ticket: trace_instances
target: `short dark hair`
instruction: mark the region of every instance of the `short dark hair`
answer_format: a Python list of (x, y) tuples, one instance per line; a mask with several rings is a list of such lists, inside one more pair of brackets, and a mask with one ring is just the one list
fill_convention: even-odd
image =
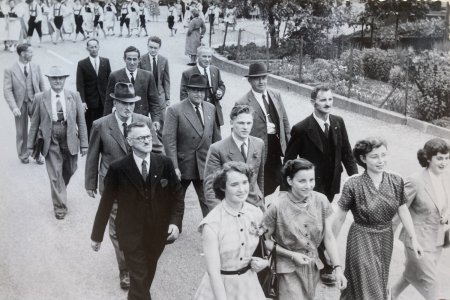
[(311, 94), (311, 98), (312, 100), (316, 100), (317, 96), (320, 91), (329, 91), (330, 89), (331, 88), (327, 85), (322, 85), (324, 84), (317, 86), (312, 90)]
[(32, 45), (28, 43), (22, 43), (17, 46), (16, 50), (19, 56), (20, 56), (23, 51), (27, 51), (31, 46), (32, 48)]
[(282, 180), (286, 187), (290, 190), (291, 188), (287, 181), (288, 177), (292, 179), (295, 175), (298, 172), (304, 170), (310, 170), (315, 168), (313, 164), (309, 161), (305, 159), (301, 158), (297, 159), (291, 160), (289, 160), (286, 162), (281, 171), (282, 175)]
[(365, 170), (367, 168), (366, 163), (365, 163), (361, 160), (361, 156), (365, 156), (374, 149), (384, 146), (387, 148), (387, 143), (384, 139), (377, 137), (370, 137), (365, 139), (357, 141), (353, 150), (353, 155), (358, 165), (362, 166)]
[(251, 114), (253, 118), (254, 113), (254, 109), (248, 105), (235, 104), (235, 105), (232, 109), (230, 115), (230, 120), (234, 120), (237, 116), (244, 113), (249, 114)]
[(93, 41), (94, 41), (98, 44), (96, 45), (99, 45), (99, 40), (95, 38), (91, 38), (89, 39), (88, 39), (86, 43), (86, 47), (88, 47), (89, 43)]
[(149, 42), (153, 42), (159, 44), (160, 47), (162, 43), (162, 42), (161, 38), (157, 36), (151, 36), (148, 38), (147, 45)]
[(246, 164), (242, 162), (234, 161), (229, 161), (222, 166), (222, 168), (215, 172), (213, 176), (213, 188), (216, 198), (222, 200), (225, 198), (225, 190), (227, 178), (227, 174), (232, 171), (234, 171), (246, 175), (249, 181), (253, 175), (253, 171), (251, 167)]
[(124, 52), (124, 59), (126, 59), (126, 54), (130, 52), (137, 52), (138, 54), (138, 59), (140, 56), (140, 52), (137, 48), (133, 46), (130, 46), (126, 48)]
[(440, 138), (433, 138), (425, 143), (424, 147), (417, 152), (417, 156), (419, 163), (422, 167), (427, 168), (429, 167), (429, 162), (432, 158), (434, 156), (438, 154), (438, 153), (445, 154), (449, 153), (450, 146), (442, 139)]
[(142, 122), (134, 122), (127, 126), (127, 135), (129, 135), (134, 128), (149, 128), (148, 125)]

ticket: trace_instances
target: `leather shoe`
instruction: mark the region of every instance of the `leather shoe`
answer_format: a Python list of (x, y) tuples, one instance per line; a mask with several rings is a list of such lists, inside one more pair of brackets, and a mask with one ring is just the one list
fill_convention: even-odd
[(65, 218), (65, 214), (55, 214), (55, 218), (59, 220), (63, 220)]
[(27, 164), (29, 163), (29, 159), (27, 158), (24, 158), (19, 160), (22, 162), (20, 163)]
[(121, 270), (120, 273), (120, 287), (125, 290), (125, 289), (129, 289), (130, 285), (130, 281), (129, 272), (127, 271)]
[(44, 159), (41, 157), (40, 157), (36, 159), (36, 163), (39, 165), (45, 164), (44, 163)]
[(320, 276), (321, 280), (325, 285), (329, 285), (333, 286), (336, 282), (336, 279), (333, 273), (321, 273)]

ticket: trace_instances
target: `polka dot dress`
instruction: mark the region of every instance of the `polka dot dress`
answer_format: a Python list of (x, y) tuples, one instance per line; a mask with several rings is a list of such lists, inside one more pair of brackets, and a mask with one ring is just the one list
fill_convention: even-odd
[(393, 247), (392, 219), (397, 212), (398, 207), (406, 203), (403, 181), (401, 177), (395, 174), (385, 173), (379, 187), (377, 189), (367, 173), (351, 177), (344, 185), (341, 198), (337, 204), (345, 211), (351, 210), (354, 217), (354, 222), (351, 226), (348, 237), (347, 242), (345, 275), (348, 281), (348, 285), (341, 295), (341, 300), (380, 300), (387, 299), (387, 285), (389, 274), (389, 268)]

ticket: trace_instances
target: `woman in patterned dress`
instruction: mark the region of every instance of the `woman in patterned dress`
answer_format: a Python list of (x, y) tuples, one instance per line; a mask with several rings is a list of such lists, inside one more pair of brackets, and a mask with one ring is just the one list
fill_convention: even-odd
[(346, 280), (339, 262), (339, 258), (336, 241), (332, 231), (331, 206), (325, 195), (314, 191), (315, 179), (314, 165), (306, 159), (295, 159), (287, 162), (282, 170), (283, 181), (288, 188), (288, 192), (282, 192), (276, 200), (268, 208), (264, 216), (262, 224), (266, 230), (267, 248), (272, 250), (273, 244), (271, 237), (278, 244), (276, 248), (277, 260), (277, 270), (279, 282), (279, 300), (289, 300), (294, 299), (311, 300), (315, 298), (316, 287), (319, 282), (319, 270), (323, 268), (323, 264), (319, 259), (317, 249), (323, 240), (334, 270), (338, 289), (346, 288)]
[(439, 138), (428, 140), (423, 149), (418, 150), (417, 157), (420, 164), (424, 169), (408, 177), (405, 181), (405, 191), (410, 211), (419, 242), (424, 247), (423, 257), (419, 260), (415, 257), (410, 240), (407, 237), (405, 230), (401, 230), (400, 239), (405, 245), (405, 269), (400, 279), (392, 288), (392, 300), (397, 299), (404, 289), (410, 284), (415, 287), (426, 300), (434, 300), (438, 299), (437, 271), (443, 248), (445, 231), (449, 229), (448, 221), (450, 212), (450, 190), (449, 186), (450, 178), (445, 172), (449, 163), (450, 147), (445, 141)]
[(348, 281), (348, 287), (341, 292), (341, 300), (386, 300), (388, 296), (387, 285), (389, 274), (389, 269), (393, 247), (393, 238), (392, 219), (397, 213), (411, 239), (411, 246), (417, 258), (422, 254), (422, 249), (417, 240), (412, 221), (406, 202), (403, 180), (399, 175), (386, 172), (385, 168), (387, 161), (387, 143), (379, 138), (367, 138), (356, 143), (353, 154), (358, 164), (364, 168), (365, 172), (359, 175), (354, 175), (345, 182), (335, 215), (335, 222), (333, 227), (337, 236), (345, 220), (347, 212), (351, 210), (354, 220), (350, 228), (347, 240), (345, 270), (345, 276)]
[(202, 235), (202, 241), (206, 264), (206, 272), (194, 297), (195, 300), (266, 300), (258, 280), (256, 272), (268, 266), (267, 260), (252, 256), (259, 242), (259, 236), (263, 233), (261, 225), (262, 213), (260, 209), (246, 202), (249, 190), (249, 179), (253, 173), (245, 163), (232, 161), (225, 164), (215, 175), (213, 186), (216, 197), (223, 200), (203, 219), (199, 226), (199, 230)]

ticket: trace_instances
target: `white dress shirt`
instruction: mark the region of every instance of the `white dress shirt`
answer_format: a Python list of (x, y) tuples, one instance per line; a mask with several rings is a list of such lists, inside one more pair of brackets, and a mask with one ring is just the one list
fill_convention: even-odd
[(329, 114), (328, 116), (327, 114), (327, 119), (325, 121), (316, 116), (314, 112), (313, 115), (313, 116), (316, 121), (324, 133), (325, 131), (325, 124), (328, 124), (328, 128), (330, 128)]
[(126, 68), (126, 73), (128, 78), (131, 84), (131, 73), (133, 73), (134, 80), (136, 81), (137, 77), (138, 69), (137, 69), (133, 72), (131, 72), (127, 69)]
[(142, 162), (145, 160), (147, 163), (147, 177), (150, 173), (150, 154), (146, 154), (148, 155), (143, 159), (139, 157), (133, 152), (133, 157), (136, 164), (142, 176)]
[(24, 67), (26, 66), (27, 71), (28, 75), (31, 73), (30, 64), (28, 63), (24, 64), (19, 61), (18, 60), (18, 64), (23, 74), (25, 75), (24, 72)]
[[(205, 124), (204, 119), (203, 111), (202, 107), (202, 103), (200, 102), (201, 103), (197, 105), (201, 116), (203, 125)], [(193, 103), (189, 100), (187, 101), (190, 101), (190, 102), (193, 107), (195, 113), (196, 110), (196, 105)]]
[[(54, 121), (58, 121), (57, 109), (56, 106), (57, 99), (56, 95), (58, 94), (55, 91), (51, 90), (51, 100), (52, 116), (52, 120)], [(62, 107), (64, 116), (64, 120), (67, 120), (67, 115), (66, 102), (65, 98), (64, 91), (60, 91), (62, 92), (58, 93), (61, 96), (59, 97)]]
[(276, 128), (275, 124), (270, 122), (268, 118), (268, 113), (265, 108), (263, 97), (264, 94), (265, 96), (265, 97), (268, 103), (269, 103), (269, 98), (266, 90), (264, 93), (259, 93), (255, 91), (252, 89), (253, 94), (262, 110), (264, 114), (266, 119), (267, 129), (267, 133), (270, 134), (276, 134)]
[[(98, 74), (98, 70), (100, 65), (100, 61), (98, 56), (94, 58), (94, 57), (89, 56), (90, 61), (96, 73)], [(96, 67), (97, 64), (97, 69)]]
[(243, 141), (242, 141), (237, 138), (236, 139), (235, 133), (232, 132), (232, 138), (237, 146), (239, 150), (241, 150), (241, 146), (244, 142), (246, 145), (247, 146), (244, 146), (246, 156), (248, 157), (248, 151), (249, 143), (249, 139), (247, 138)]
[[(206, 68), (206, 74), (208, 78), (209, 86), (212, 86), (211, 82), (210, 68), (208, 65)], [(197, 67), (202, 75), (205, 75), (205, 71), (204, 68), (197, 63)]]
[[(122, 134), (124, 135), (123, 123), (124, 123), (118, 116), (116, 111), (115, 113), (114, 112), (115, 116), (115, 117), (117, 121), (119, 128)], [(132, 122), (132, 118), (130, 118), (132, 117), (128, 118), (126, 122), (125, 122), (127, 125), (128, 127)]]

